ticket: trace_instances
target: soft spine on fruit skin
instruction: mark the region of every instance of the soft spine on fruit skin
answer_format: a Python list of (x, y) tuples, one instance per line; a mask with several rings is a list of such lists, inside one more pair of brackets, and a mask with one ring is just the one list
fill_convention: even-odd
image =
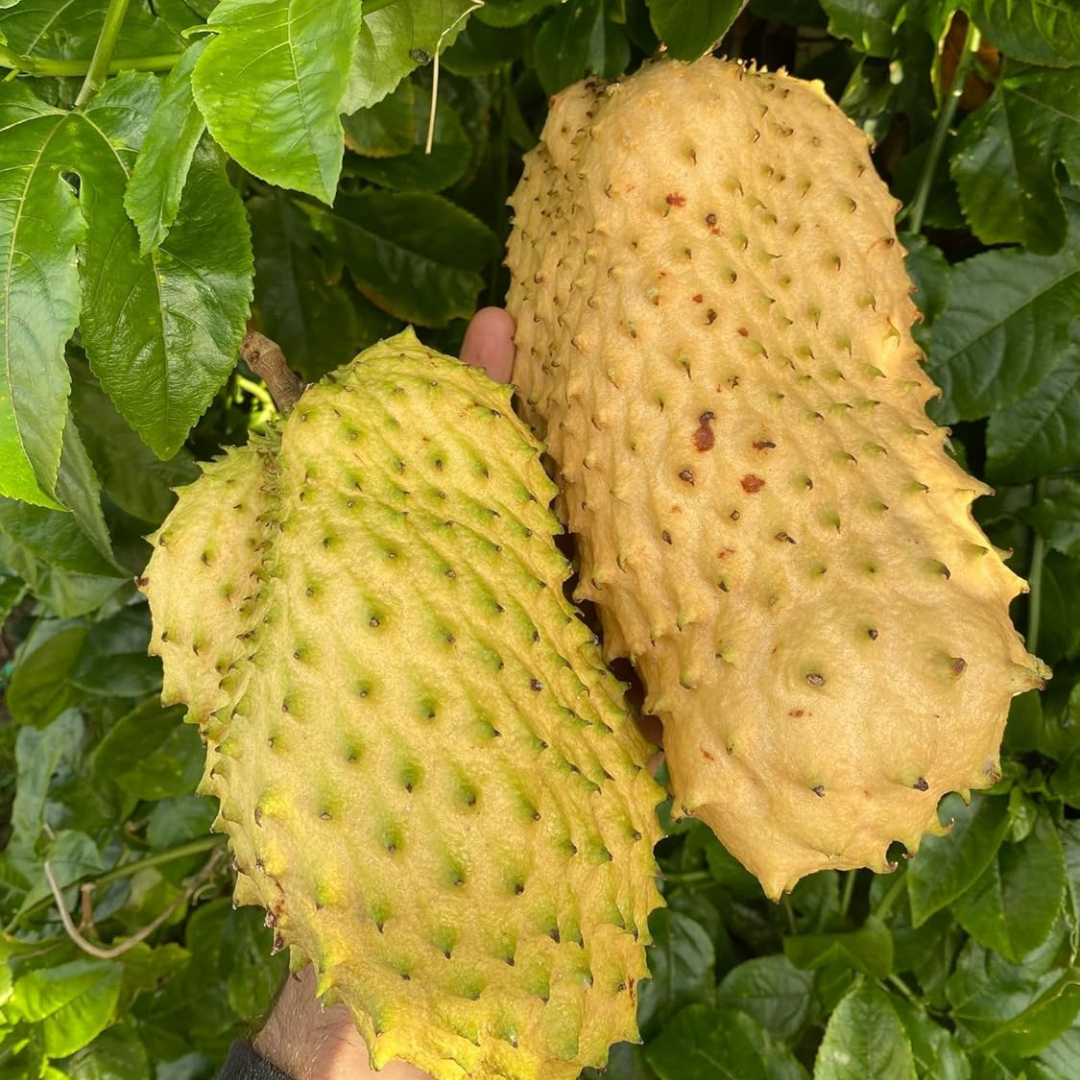
[(306, 393), (273, 433), (206, 466), (158, 531), (143, 584), (153, 615), (153, 650), (165, 663), (164, 702), (185, 702), (206, 739), (207, 761), (201, 791), (221, 800), (216, 827), (227, 832), (237, 867), (236, 901), (265, 906), (277, 948), (290, 947), (293, 966), (314, 962), (322, 1001), (348, 1004), (377, 1068), (398, 1057), (443, 1080), (573, 1080), (586, 1065), (602, 1065), (613, 1042), (636, 1038), (637, 983), (647, 975), (648, 914), (658, 905), (653, 854), (661, 792), (645, 766), (650, 750), (624, 710), (622, 688), (604, 667), (596, 642), (562, 593), (568, 567), (552, 541), (559, 524), (547, 506), (555, 492), (539, 461), (539, 447), (511, 410), (509, 389), (420, 345), (410, 331), (374, 347)]
[(924, 403), (935, 394), (909, 330), (916, 313), (894, 225), (896, 203), (874, 171), (865, 137), (813, 83), (708, 57), (692, 65), (660, 60), (620, 83), (582, 82), (558, 95), (514, 196), (508, 306), (517, 323), (515, 379), (524, 416), (547, 445), (564, 488), (557, 509), (579, 541), (580, 596), (598, 603), (608, 657), (628, 655), (647, 683), (647, 708), (661, 716), (678, 811), (703, 818), (774, 898), (819, 868), (891, 870), (886, 851), (895, 840), (914, 854), (925, 831), (941, 832), (936, 806), (943, 794), (993, 785), (1009, 700), (1050, 675), (1024, 648), (1008, 617), (1009, 601), (1025, 588), (974, 522), (970, 503), (988, 488), (965, 473), (945, 450), (946, 432), (927, 419)]

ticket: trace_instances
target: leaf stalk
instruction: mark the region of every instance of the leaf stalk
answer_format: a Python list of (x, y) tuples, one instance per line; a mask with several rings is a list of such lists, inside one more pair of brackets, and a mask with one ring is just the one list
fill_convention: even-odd
[(913, 200), (907, 212), (907, 230), (917, 235), (921, 231), (931, 188), (949, 132), (952, 126), (968, 74), (981, 43), (981, 35), (973, 20), (969, 18), (960, 57), (950, 86), (940, 108), (939, 115)]

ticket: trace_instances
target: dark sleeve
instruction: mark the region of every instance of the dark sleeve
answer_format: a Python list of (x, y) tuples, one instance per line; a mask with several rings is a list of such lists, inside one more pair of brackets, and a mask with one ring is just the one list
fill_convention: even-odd
[(218, 1076), (217, 1080), (292, 1080), (294, 1079), (261, 1056), (246, 1043), (238, 1040), (233, 1043), (224, 1066)]

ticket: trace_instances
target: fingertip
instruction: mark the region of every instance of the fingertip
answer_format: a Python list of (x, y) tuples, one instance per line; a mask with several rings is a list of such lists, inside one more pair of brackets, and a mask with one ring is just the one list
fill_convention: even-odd
[(462, 344), (461, 357), (462, 361), (472, 366), (482, 367), (493, 381), (510, 382), (514, 359), (515, 349), (513, 338), (515, 329), (513, 318), (501, 307), (485, 307), (475, 314), (468, 327)]

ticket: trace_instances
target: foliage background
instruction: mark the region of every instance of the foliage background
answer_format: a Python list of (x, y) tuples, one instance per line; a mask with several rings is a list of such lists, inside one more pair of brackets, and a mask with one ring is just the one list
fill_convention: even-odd
[[(944, 391), (934, 417), (953, 426), (955, 454), (998, 488), (975, 512), (1033, 589), (1013, 614), (1056, 675), (1046, 694), (1016, 699), (1000, 784), (965, 807), (955, 796), (941, 809), (957, 826), (891, 875), (818, 873), (774, 906), (705, 828), (676, 824), (658, 849), (669, 907), (654, 915), (650, 981), (640, 999), (644, 1046), (615, 1048), (612, 1080), (866, 1080), (1064, 1080), (1080, 1076), (1080, 482), (1080, 306), (1080, 11), (1067, 0), (753, 0), (740, 14), (738, 0), (492, 0), (470, 13), (468, 0), (138, 0), (125, 5), (116, 0), (0, 0), (0, 201), (0, 688), (0, 920), (0, 1078), (199, 1080), (213, 1076), (231, 1039), (259, 1022), (284, 970), (256, 909), (233, 910), (221, 839), (207, 834), (215, 808), (192, 794), (203, 756), (196, 731), (157, 704), (161, 668), (146, 652), (149, 619), (132, 582), (148, 556), (145, 541), (202, 459), (262, 428), (274, 412), (266, 390), (235, 357), (249, 316), (311, 381), (410, 320), (430, 343), (454, 351), (477, 304), (501, 302), (508, 196), (542, 123), (548, 95), (589, 71), (613, 78), (656, 52), (661, 37), (676, 56), (695, 57), (723, 35), (725, 52), (818, 79), (877, 143), (876, 164), (899, 198), (931, 372)], [(84, 955), (64, 933), (44, 877), (47, 859), (85, 936), (109, 944), (164, 918), (147, 939), (114, 959)], [(423, 154), (439, 43), (441, 59), (433, 154)]]

